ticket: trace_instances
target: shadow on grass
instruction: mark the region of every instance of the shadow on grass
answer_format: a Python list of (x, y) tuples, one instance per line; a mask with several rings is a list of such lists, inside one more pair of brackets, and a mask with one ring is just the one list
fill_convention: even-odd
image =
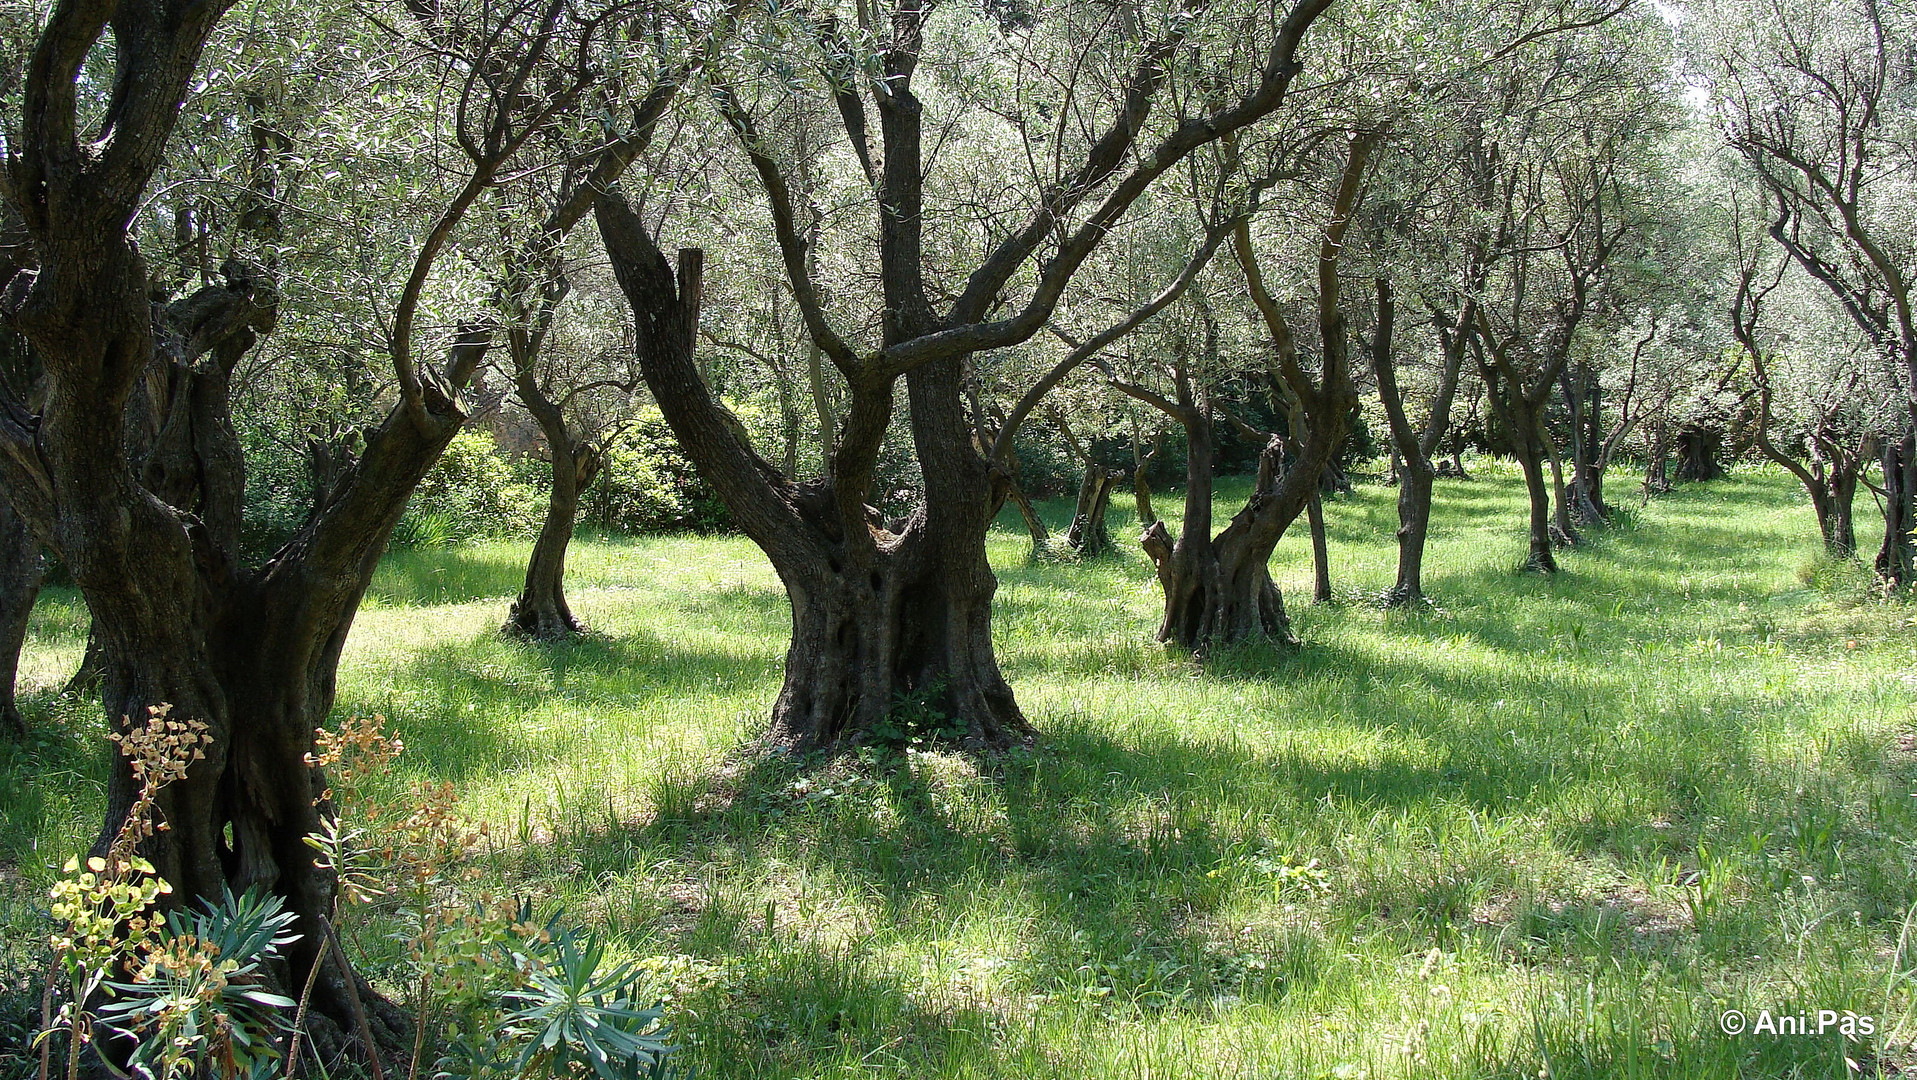
[(409, 759), (422, 763), (436, 778), (457, 781), (506, 769), (537, 765), (552, 756), (544, 742), (551, 733), (527, 720), (556, 702), (579, 699), (631, 713), (661, 701), (756, 688), (777, 671), (768, 657), (698, 647), (645, 630), (626, 628), (616, 635), (593, 632), (567, 642), (527, 642), (488, 632), (460, 641), (446, 641), (420, 651), (388, 681), (385, 697), (340, 703), (339, 711), (385, 714), (406, 740)]

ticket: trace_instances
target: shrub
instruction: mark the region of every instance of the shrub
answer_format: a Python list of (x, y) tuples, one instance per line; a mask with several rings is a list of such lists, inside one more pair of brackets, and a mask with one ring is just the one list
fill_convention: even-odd
[(525, 537), (534, 533), (543, 518), (546, 502), (543, 486), (526, 475), (536, 463), (515, 464), (500, 453), (491, 434), (470, 428), (459, 433), (415, 491), (394, 536), (394, 542), (414, 546), (444, 546), (487, 539)]
[(684, 456), (657, 407), (648, 407), (636, 422), (622, 431), (607, 449), (602, 474), (588, 495), (584, 511), (588, 520), (609, 532), (636, 534), (683, 531), (714, 532), (732, 528), (727, 509)]

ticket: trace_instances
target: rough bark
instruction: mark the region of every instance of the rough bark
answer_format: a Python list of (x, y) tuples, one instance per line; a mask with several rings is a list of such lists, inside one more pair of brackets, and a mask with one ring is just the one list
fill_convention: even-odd
[[(494, 100), (473, 175), (428, 232), (389, 326), (397, 399), (302, 527), (262, 564), (244, 563), (239, 539), (246, 464), (227, 408), (233, 367), (274, 321), (277, 287), (260, 268), (229, 259), (222, 281), (158, 309), (149, 303), (150, 273), (130, 234), (202, 50), (227, 2), (126, 4), (73, 0), (54, 7), (27, 70), (18, 140), (9, 145), (7, 193), (31, 237), (35, 267), (6, 283), (3, 316), (28, 340), (47, 371), (44, 402), (33, 410), (11, 397), (0, 412), (0, 478), (13, 504), (68, 566), (93, 615), (102, 655), (101, 701), (111, 726), (124, 730), (161, 710), (205, 724), (212, 740), (182, 779), (162, 790), (157, 808), (170, 827), (144, 845), (176, 905), (260, 885), (284, 899), (298, 933), (273, 981), (291, 994), (313, 977), (309, 1033), (317, 1050), (343, 1045), (363, 1014), (379, 1053), (404, 1054), (406, 1020), (323, 942), (338, 883), (304, 842), (333, 811), (320, 798), (326, 779), (307, 757), (333, 703), (339, 655), (379, 556), (411, 493), (467, 418), (459, 396), (490, 343), (485, 333), (462, 333), (441, 371), (414, 360), (414, 313), (438, 252), (518, 144), (577, 93), (577, 85)], [(76, 78), (104, 33), (116, 68), (100, 137), (81, 143)], [(117, 832), (140, 786), (125, 760), (110, 767), (100, 850)], [(127, 427), (146, 427), (148, 452), (134, 452)], [(543, 54), (537, 47), (522, 57), (528, 77)], [(522, 106), (539, 116), (527, 127), (513, 127)]]

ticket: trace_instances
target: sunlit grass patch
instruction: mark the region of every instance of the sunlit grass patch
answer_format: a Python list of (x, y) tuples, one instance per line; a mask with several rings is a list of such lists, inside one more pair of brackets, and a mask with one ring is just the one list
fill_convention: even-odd
[[(1042, 738), (1032, 751), (978, 759), (947, 753), (803, 763), (749, 752), (778, 686), (790, 615), (765, 560), (740, 537), (647, 538), (575, 545), (569, 594), (593, 633), (572, 645), (527, 645), (497, 635), (522, 571), (523, 544), (397, 552), (386, 559), (346, 649), (338, 711), (386, 714), (410, 749), (386, 783), (446, 778), (490, 829), (485, 871), (501, 890), (531, 893), (612, 933), (624, 955), (648, 958), (702, 1076), (1194, 1077), (1845, 1076), (1909, 1057), (1901, 1047), (1721, 1034), (1721, 1009), (1855, 1009), (1910, 1034), (1909, 948), (1897, 955), (1917, 886), (1909, 845), (1917, 822), (1917, 653), (1908, 602), (1872, 599), (1865, 573), (1818, 555), (1813, 522), (1785, 477), (1749, 472), (1638, 505), (1628, 477), (1612, 481), (1628, 519), (1564, 555), (1561, 576), (1522, 575), (1522, 491), (1509, 469), (1479, 461), (1472, 481), (1439, 481), (1425, 610), (1388, 613), (1367, 602), (1393, 579), (1394, 490), (1369, 484), (1327, 504), (1338, 605), (1309, 605), (1310, 563), (1302, 523), (1273, 559), (1302, 647), (1233, 649), (1201, 663), (1153, 643), (1160, 602), (1127, 510), (1114, 507), (1115, 558), (1035, 562), (1015, 515), (992, 534), (999, 658)], [(23, 683), (43, 745), (0, 751), (0, 860), (12, 942), (51, 855), (84, 843), (101, 808), (89, 709), (52, 696), (83, 647), (84, 621), (70, 592), (53, 590), (35, 623)], [(1243, 501), (1243, 484), (1222, 484), (1220, 521)], [(358, 939), (377, 967), (384, 938)], [(1177, 492), (1157, 499), (1176, 526)], [(1061, 528), (1068, 505), (1040, 507)]]

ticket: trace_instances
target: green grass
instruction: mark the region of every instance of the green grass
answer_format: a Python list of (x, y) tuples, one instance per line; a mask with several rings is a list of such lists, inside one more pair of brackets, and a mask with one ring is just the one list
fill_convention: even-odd
[[(493, 829), (486, 874), (606, 931), (656, 969), (690, 1056), (704, 1077), (1733, 1077), (1893, 1075), (1915, 1066), (1906, 917), (1917, 897), (1913, 849), (1917, 659), (1907, 605), (1870, 600), (1867, 573), (1817, 557), (1813, 522), (1787, 477), (1753, 472), (1658, 499), (1572, 553), (1554, 578), (1518, 574), (1522, 491), (1508, 471), (1484, 462), (1477, 481), (1440, 481), (1426, 586), (1433, 608), (1394, 614), (1359, 601), (1392, 581), (1395, 491), (1368, 485), (1328, 506), (1338, 604), (1311, 607), (1303, 523), (1273, 560), (1303, 648), (1242, 650), (1200, 665), (1151, 643), (1159, 600), (1126, 507), (1111, 522), (1127, 553), (1091, 564), (1034, 562), (1014, 517), (993, 536), (1000, 660), (1043, 739), (1035, 751), (982, 760), (928, 753), (895, 768), (849, 762), (810, 766), (741, 755), (776, 691), (789, 620), (779, 586), (755, 548), (740, 538), (654, 538), (575, 545), (569, 592), (596, 634), (569, 648), (510, 643), (494, 633), (519, 582), (523, 544), (393, 553), (382, 565), (343, 661), (339, 711), (387, 715), (409, 748), (392, 782), (445, 778)], [(0, 851), (7, 959), (22, 971), (47, 866), (85, 841), (99, 806), (97, 719), (48, 693), (78, 658), (83, 623), (70, 594), (50, 594), (36, 618), (23, 675), (38, 741), (0, 749)], [(1897, 1041), (1719, 1034), (1724, 1007), (1869, 1013)], [(361, 926), (355, 946), (376, 965), (395, 959), (382, 929)], [(1225, 485), (1221, 522), (1244, 488)]]

